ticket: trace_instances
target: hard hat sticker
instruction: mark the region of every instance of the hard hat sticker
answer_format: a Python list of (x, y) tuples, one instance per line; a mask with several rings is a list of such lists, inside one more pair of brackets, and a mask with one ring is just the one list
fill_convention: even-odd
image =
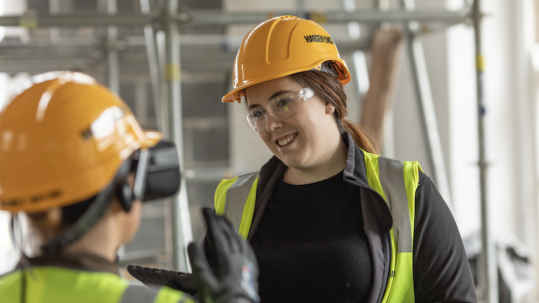
[(38, 203), (44, 200), (50, 199), (54, 199), (59, 197), (63, 194), (62, 193), (61, 189), (55, 189), (55, 190), (45, 193), (38, 194), (34, 195), (30, 198), (30, 201), (33, 203)]
[(95, 119), (89, 127), (81, 131), (81, 134), (84, 139), (88, 139), (92, 137), (96, 139), (101, 139), (106, 137), (112, 134), (116, 131), (118, 127), (117, 122), (124, 117), (125, 113), (121, 108), (116, 106), (113, 106), (106, 109), (101, 113), (97, 119)]
[(56, 199), (60, 197), (63, 193), (61, 189), (55, 189), (48, 192), (40, 193), (35, 194), (27, 198), (23, 197), (10, 198), (6, 199), (0, 199), (0, 205), (4, 207), (14, 207), (25, 204), (29, 202), (35, 204), (43, 202), (45, 200)]
[(304, 36), (304, 37), (307, 42), (308, 43), (315, 42), (331, 44), (335, 44), (334, 43), (331, 37), (327, 36), (317, 35), (306, 35), (308, 36)]
[(23, 204), (24, 202), (24, 200), (20, 199), (14, 199), (6, 200), (2, 199), (1, 201), (0, 199), (0, 205), (2, 205), (4, 207), (12, 207)]

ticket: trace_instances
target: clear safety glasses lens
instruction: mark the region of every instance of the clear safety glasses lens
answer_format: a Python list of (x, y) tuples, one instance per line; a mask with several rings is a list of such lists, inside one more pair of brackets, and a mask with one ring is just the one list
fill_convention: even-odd
[(270, 115), (281, 121), (286, 120), (297, 112), (298, 105), (302, 102), (307, 100), (314, 96), (314, 91), (310, 88), (304, 88), (297, 91), (292, 91), (283, 93), (271, 100), (267, 108), (259, 107), (252, 108), (247, 115), (247, 121), (254, 130), (260, 133), (266, 131), (267, 120), (267, 116)]

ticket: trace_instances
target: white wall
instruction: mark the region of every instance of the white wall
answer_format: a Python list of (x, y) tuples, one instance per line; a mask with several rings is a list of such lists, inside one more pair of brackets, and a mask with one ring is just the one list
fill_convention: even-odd
[[(10, 0), (0, 0), (0, 5), (4, 4), (3, 5), (3, 15), (16, 15), (24, 13), (26, 9), (27, 5), (27, 0), (16, 0), (18, 1)], [(28, 30), (24, 28), (20, 27), (3, 27), (1, 31), (2, 39), (4, 35), (7, 37), (19, 37), (23, 41), (28, 41)]]
[(9, 271), (13, 269), (17, 261), (17, 254), (14, 249), (11, 243), (9, 231), (9, 221), (10, 217), (8, 213), (0, 211), (0, 275)]
[[(0, 275), (12, 269), (15, 261), (14, 258), (14, 250), (11, 244), (11, 241), (9, 233), (9, 214), (6, 212), (0, 211)], [(9, 78), (7, 74), (0, 73), (0, 113), (5, 105), (7, 99), (8, 83)]]
[[(529, 0), (507, 1), (501, 0), (483, 1), (483, 10), (488, 14), (483, 23), (483, 45), (486, 62), (485, 80), (486, 124), (486, 148), (490, 166), (488, 173), (488, 198), (494, 231), (508, 231), (515, 235), (529, 247), (534, 249), (537, 230), (535, 223), (536, 209), (535, 187), (537, 183), (536, 156), (536, 110), (534, 93), (535, 83), (530, 53), (533, 49), (533, 1)], [(468, 26), (462, 25), (454, 27), (448, 31), (448, 72), (449, 76), (450, 148), (453, 192), (455, 203), (455, 215), (464, 234), (479, 227), (479, 202), (477, 157), (477, 111), (475, 97), (474, 59), (473, 32)], [(458, 0), (450, 0), (447, 7), (454, 8), (463, 2)]]
[[(488, 14), (483, 23), (483, 45), (486, 64), (485, 76), (486, 130), (486, 150), (490, 166), (488, 172), (487, 194), (493, 237), (507, 232), (514, 235), (530, 249), (533, 263), (537, 264), (538, 257), (537, 192), (537, 96), (535, 92), (537, 86), (531, 56), (534, 46), (534, 31), (533, 0), (506, 1), (502, 0), (483, 1), (483, 11)], [(462, 233), (466, 234), (480, 228), (480, 209), (478, 183), (477, 111), (475, 95), (473, 31), (468, 26), (463, 25), (454, 27), (448, 31), (448, 68), (449, 80), (450, 152), (454, 205), (454, 213)], [(448, 0), (448, 7), (455, 8), (461, 5), (461, 0)]]
[(0, 73), (0, 112), (3, 108), (7, 100), (7, 94), (9, 77), (8, 75), (4, 73)]
[[(12, 246), (9, 231), (9, 220), (10, 216), (8, 212), (0, 211), (0, 275), (13, 269), (18, 259), (18, 255)], [(29, 74), (22, 73), (10, 78), (8, 74), (0, 73), (0, 112), (3, 109), (10, 97), (13, 88), (18, 86), (29, 78)]]

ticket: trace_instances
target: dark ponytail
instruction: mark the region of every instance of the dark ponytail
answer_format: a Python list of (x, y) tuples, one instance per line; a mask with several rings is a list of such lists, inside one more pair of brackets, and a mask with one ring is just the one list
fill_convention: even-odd
[(373, 133), (365, 130), (360, 126), (344, 118), (348, 115), (347, 106), (347, 97), (341, 82), (336, 78), (328, 73), (317, 71), (306, 71), (290, 75), (295, 81), (304, 86), (313, 89), (316, 95), (326, 102), (335, 106), (335, 110), (334, 114), (340, 133), (349, 132), (355, 141), (359, 148), (369, 153), (378, 154), (378, 149), (375, 142)]

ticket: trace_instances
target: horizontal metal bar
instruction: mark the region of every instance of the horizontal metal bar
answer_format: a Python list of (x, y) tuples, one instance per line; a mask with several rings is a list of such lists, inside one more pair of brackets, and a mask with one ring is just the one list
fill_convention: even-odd
[[(0, 42), (0, 50), (9, 50), (13, 51), (26, 50), (30, 50), (37, 55), (44, 49), (53, 49), (63, 53), (72, 50), (75, 54), (81, 50), (88, 52), (91, 47), (95, 49), (104, 48), (103, 40), (95, 38), (68, 38), (57, 41), (52, 41), (48, 38), (33, 38), (24, 44), (18, 41), (6, 41)], [(188, 47), (187, 52), (213, 52), (232, 53), (236, 54), (244, 38), (239, 36), (215, 35), (184, 35), (180, 41), (181, 47)], [(355, 40), (347, 38), (347, 40), (335, 36), (333, 40), (341, 52), (354, 51), (360, 49), (369, 49), (368, 39)], [(144, 36), (128, 36), (123, 39), (119, 39), (120, 50), (129, 49), (140, 49), (141, 52), (145, 52), (146, 41)]]
[[(209, 10), (194, 10), (181, 12), (172, 17), (180, 23), (196, 26), (221, 26), (233, 24), (254, 24), (262, 22), (274, 16), (287, 15), (294, 15), (322, 23), (346, 23), (354, 21), (364, 23), (417, 21), (422, 22), (440, 22), (457, 23), (464, 22), (470, 18), (468, 10), (458, 11), (431, 10), (413, 11), (377, 11), (373, 10), (349, 12), (336, 11), (332, 12), (287, 11), (277, 12), (228, 12)], [(99, 13), (42, 14), (31, 14), (4, 16), (0, 16), (0, 26), (20, 26), (29, 28), (44, 27), (81, 27), (88, 26), (92, 27), (115, 26), (142, 26), (163, 20), (163, 16), (157, 15), (151, 16), (140, 14), (122, 14), (110, 15)]]
[(10, 16), (8, 15), (0, 17), (0, 26), (20, 26), (29, 28), (46, 27), (81, 27), (88, 26), (92, 27), (111, 26), (142, 26), (152, 22), (152, 18), (146, 15), (138, 14), (122, 14), (110, 15), (99, 13), (72, 13), (68, 14), (31, 14), (16, 16)]
[(354, 22), (367, 23), (390, 22), (403, 22), (410, 21), (427, 22), (440, 21), (452, 23), (458, 23), (465, 22), (469, 17), (468, 10), (462, 11), (429, 10), (409, 11), (402, 11), (398, 10), (388, 11), (366, 10), (368, 11), (343, 12), (345, 11), (323, 12), (289, 11), (273, 12), (229, 12), (225, 13), (220, 11), (191, 11), (192, 24), (197, 25), (218, 25), (241, 24), (257, 24), (275, 16), (288, 15), (292, 15), (315, 21), (319, 23), (343, 23)]

